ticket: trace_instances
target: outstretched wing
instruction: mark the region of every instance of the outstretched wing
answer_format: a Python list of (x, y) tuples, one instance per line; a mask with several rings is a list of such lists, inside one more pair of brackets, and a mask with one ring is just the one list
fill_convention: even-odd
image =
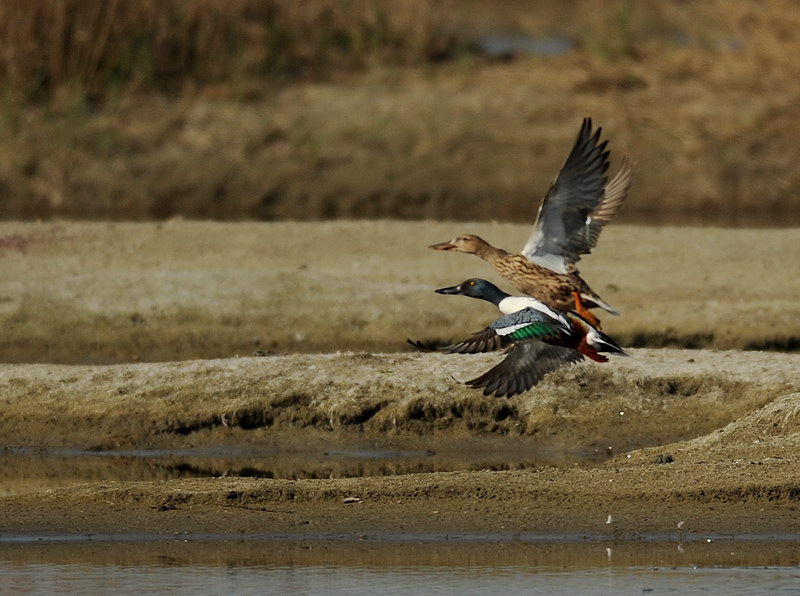
[(440, 351), (446, 351), (450, 344), (438, 341), (432, 341), (414, 340), (410, 338), (406, 338), (406, 342), (413, 347), (418, 349), (418, 350), (431, 352)]
[[(612, 220), (622, 206), (627, 197), (632, 182), (633, 166), (627, 154), (623, 158), (620, 168), (616, 174), (606, 186), (604, 198), (587, 220), (586, 224), (582, 230), (577, 230), (569, 242), (568, 251), (572, 254), (589, 254), (596, 245), (603, 227)], [(574, 262), (580, 259), (579, 255)]]
[(629, 156), (625, 155), (622, 160), (619, 169), (615, 175), (608, 183), (605, 188), (605, 193), (603, 199), (597, 207), (591, 214), (592, 219), (603, 224), (610, 222), (620, 209), (626, 199), (632, 181), (633, 165)]
[(489, 396), (493, 394), (499, 397), (506, 396), (510, 397), (524, 392), (536, 385), (549, 373), (581, 361), (583, 357), (581, 353), (573, 349), (549, 345), (539, 341), (527, 341), (516, 344), (501, 362), (479, 377), (466, 382), (468, 386), (475, 388), (483, 388), (483, 394)]
[(451, 353), (471, 354), (495, 351), (508, 346), (511, 343), (509, 339), (497, 334), (495, 330), (490, 327), (486, 327), (470, 336), (468, 339), (457, 343), (446, 345), (437, 345), (416, 340), (406, 339), (407, 343), (419, 349), (427, 351), (437, 351)]
[(561, 273), (566, 273), (569, 265), (578, 261), (581, 253), (585, 255), (584, 244), (575, 241), (576, 235), (584, 234), (588, 219), (603, 202), (607, 178), (605, 174), (609, 166), (607, 146), (607, 141), (600, 142), (601, 128), (592, 133), (592, 119), (585, 118), (574, 146), (565, 163), (541, 204), (532, 232), (522, 251), (524, 256), (540, 265)]

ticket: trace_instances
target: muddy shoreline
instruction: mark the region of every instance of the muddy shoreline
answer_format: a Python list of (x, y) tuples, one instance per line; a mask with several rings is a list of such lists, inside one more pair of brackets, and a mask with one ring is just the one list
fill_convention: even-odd
[[(704, 536), (786, 537), (799, 531), (800, 469), (792, 454), (800, 444), (797, 371), (800, 356), (762, 353), (655, 350), (636, 350), (633, 357), (596, 373), (587, 364), (554, 374), (523, 400), (487, 400), (442, 373), (473, 368), (476, 358), (436, 355), (360, 355), (275, 357), (282, 374), (270, 370), (269, 359), (89, 367), (5, 366), (0, 375), (6, 398), (1, 429), (7, 441), (109, 448), (267, 442), (292, 429), (300, 442), (305, 434), (341, 446), (349, 438), (413, 441), (420, 448), (435, 439), (439, 447), (472, 435), (479, 450), (481, 435), (494, 435), (496, 441), (598, 447), (598, 437), (617, 441), (616, 455), (594, 467), (546, 466), (518, 470), (443, 472), (307, 480), (236, 478), (177, 479), (93, 483), (0, 498), (0, 534), (192, 534), (258, 534), (316, 540), (463, 535), (584, 535), (602, 539), (633, 539), (647, 535), (689, 541)], [(313, 402), (291, 406), (286, 397), (296, 395), (292, 380), (301, 362), (306, 369), (317, 369), (321, 381), (305, 384)], [(235, 428), (235, 413), (243, 411), (261, 413), (261, 427)], [(189, 421), (226, 417), (229, 423), (187, 432)], [(258, 392), (247, 398), (245, 386), (231, 380), (249, 378)], [(332, 377), (347, 361), (352, 376), (347, 381)], [(375, 383), (377, 376), (391, 364), (393, 380)], [(327, 430), (313, 426), (327, 412)], [(566, 399), (581, 383), (585, 394)], [(166, 379), (184, 392), (166, 391)], [(119, 393), (124, 384), (136, 385), (136, 390)], [(282, 409), (286, 417), (269, 417)]]
[(213, 534), (230, 536), (271, 535), (273, 539), (349, 540), (371, 538), (394, 540), (478, 536), (497, 539), (544, 536), (604, 540), (658, 539), (690, 542), (709, 538), (778, 539), (796, 538), (800, 525), (797, 520), (797, 486), (781, 487), (768, 479), (797, 472), (784, 466), (748, 463), (748, 467), (723, 483), (708, 481), (709, 477), (730, 473), (731, 465), (679, 466), (647, 472), (634, 468), (585, 471), (547, 469), (516, 473), (495, 472), (445, 473), (374, 479), (295, 481), (228, 479), (147, 483), (109, 483), (3, 500), (0, 530), (3, 535), (36, 534), (45, 535), (146, 534), (168, 538)]

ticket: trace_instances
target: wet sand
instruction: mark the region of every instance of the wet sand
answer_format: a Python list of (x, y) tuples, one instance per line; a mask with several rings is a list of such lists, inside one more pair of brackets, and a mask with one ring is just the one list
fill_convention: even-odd
[[(587, 467), (570, 462), (517, 470), (438, 472), (360, 478), (290, 479), (219, 478), (105, 482), (28, 492), (0, 499), (0, 534), (5, 537), (28, 533), (83, 536), (89, 534), (214, 535), (324, 538), (554, 535), (613, 539), (652, 536), (689, 540), (722, 535), (783, 537), (799, 532), (800, 466), (794, 457), (800, 444), (800, 354), (710, 349), (633, 348), (631, 357), (601, 365), (586, 363), (553, 374), (534, 390), (510, 400), (487, 398), (457, 382), (485, 371), (500, 355), (454, 356), (406, 352), (405, 336), (429, 339), (458, 337), (491, 321), (491, 308), (476, 301), (434, 295), (431, 290), (477, 274), (496, 279), (474, 256), (435, 254), (424, 246), (467, 230), (510, 248), (523, 243), (528, 226), (371, 222), (308, 224), (213, 224), (175, 221), (164, 224), (2, 224), (0, 258), (8, 274), (0, 284), (5, 360), (23, 362), (0, 365), (0, 433), (4, 447), (156, 448), (314, 441), (340, 445), (361, 441), (447, 450), (447, 442), (479, 452), (482, 442), (606, 453), (607, 460)], [(581, 263), (586, 279), (625, 315), (603, 319), (608, 331), (624, 343), (703, 341), (714, 348), (793, 344), (799, 335), (797, 292), (798, 231), (616, 228), (610, 227), (596, 253)]]

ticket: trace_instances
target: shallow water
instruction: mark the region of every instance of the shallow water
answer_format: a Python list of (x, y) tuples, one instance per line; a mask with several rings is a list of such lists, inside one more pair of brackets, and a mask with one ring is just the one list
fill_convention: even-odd
[(448, 440), (446, 444), (390, 442), (337, 441), (313, 442), (306, 446), (269, 444), (253, 445), (230, 445), (176, 449), (148, 449), (93, 451), (74, 449), (0, 449), (0, 496), (71, 486), (88, 482), (164, 480), (178, 478), (203, 478), (228, 476), (290, 479), (380, 476), (433, 472), (488, 469), (495, 470), (519, 469), (547, 465), (593, 465), (608, 458), (608, 453), (557, 449), (540, 445), (525, 444), (525, 440), (517, 440), (510, 447), (508, 441), (470, 439)]
[[(176, 535), (172, 541), (156, 535), (5, 535), (0, 535), (0, 593), (140, 594), (149, 592), (182, 594), (211, 593), (241, 594), (262, 593), (337, 594), (369, 593), (484, 594), (492, 589), (510, 593), (643, 594), (725, 592), (731, 594), (800, 593), (800, 540), (795, 536), (750, 537), (734, 541), (725, 536), (638, 536), (633, 540), (612, 540), (613, 535), (455, 535), (335, 537), (325, 536), (237, 535), (234, 542), (226, 535)], [(312, 442), (303, 448), (271, 445), (239, 445), (178, 449), (111, 451), (6, 449), (0, 453), (0, 492), (17, 493), (91, 481), (239, 475), (286, 478), (398, 474), (451, 469), (501, 469), (549, 464), (588, 465), (603, 460), (608, 454), (547, 449), (520, 441), (511, 451), (500, 442), (466, 440), (443, 446), (426, 439), (423, 445), (410, 442)]]
[(179, 594), (206, 593), (248, 594), (253, 593), (347, 594), (360, 593), (453, 593), (476, 594), (498, 589), (508, 593), (655, 594), (671, 593), (796, 594), (800, 588), (800, 543), (781, 540), (678, 543), (636, 542), (618, 543), (570, 538), (565, 540), (497, 541), (479, 539), (442, 541), (412, 539), (399, 542), (372, 540), (354, 542), (253, 540), (230, 542), (223, 539), (158, 542), (143, 537), (139, 540), (38, 540), (0, 541), (0, 587), (5, 592), (45, 593), (66, 592), (86, 594), (164, 592)]

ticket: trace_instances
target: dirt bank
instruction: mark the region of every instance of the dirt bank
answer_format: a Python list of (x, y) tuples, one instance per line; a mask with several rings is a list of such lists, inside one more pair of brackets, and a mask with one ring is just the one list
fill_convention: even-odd
[(282, 356), (173, 363), (99, 366), (2, 365), (0, 375), (3, 405), (0, 426), (5, 445), (50, 447), (125, 448), (192, 446), (210, 443), (237, 443), (268, 439), (273, 432), (307, 429), (335, 434), (371, 434), (382, 436), (488, 433), (552, 440), (580, 449), (599, 448), (620, 452), (636, 447), (667, 444), (697, 437), (721, 428), (800, 388), (796, 377), (800, 356), (786, 354), (634, 349), (632, 357), (601, 365), (588, 362), (550, 375), (535, 389), (514, 400), (490, 398), (457, 382), (482, 372), (500, 359), (502, 355), (382, 354), (335, 354)]

